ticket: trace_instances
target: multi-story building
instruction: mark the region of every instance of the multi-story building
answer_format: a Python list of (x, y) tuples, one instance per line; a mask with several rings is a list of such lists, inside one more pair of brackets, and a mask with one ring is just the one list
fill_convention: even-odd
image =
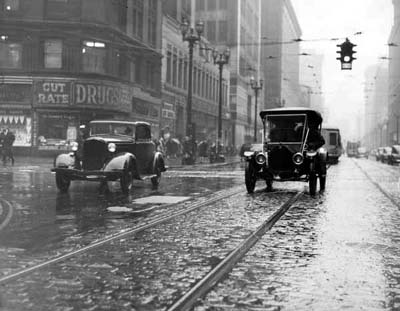
[[(264, 78), (260, 68), (260, 45), (261, 23), (261, 0), (196, 0), (196, 12), (200, 18), (205, 21), (205, 36), (212, 44), (223, 50), (227, 45), (231, 51), (231, 59), (229, 67), (230, 73), (230, 106), (231, 138), (230, 143), (237, 146), (241, 145), (245, 140), (246, 137), (253, 137), (254, 122), (261, 126), (261, 123), (258, 116), (254, 121), (255, 110), (255, 93), (250, 86), (250, 77), (253, 76), (258, 81)], [(263, 96), (263, 92), (259, 92), (260, 100)], [(263, 106), (259, 105), (258, 110)]]
[(286, 106), (302, 106), (302, 93), (299, 81), (299, 61), (300, 47), (299, 40), (302, 33), (294, 10), (290, 0), (262, 0), (262, 21), (261, 34), (262, 40), (261, 44), (262, 48), (262, 70), (266, 74), (266, 78), (264, 98), (265, 107), (272, 108)]
[[(169, 131), (172, 135), (181, 138), (186, 135), (188, 83), (189, 67), (189, 55), (188, 42), (183, 41), (180, 26), (184, 19), (193, 23), (199, 21), (198, 11), (191, 0), (165, 0), (163, 9), (164, 15), (162, 44), (163, 48), (162, 85), (163, 98), (161, 124), (162, 128)], [(202, 32), (201, 40), (196, 42), (193, 53), (192, 88), (192, 122), (195, 126), (195, 135), (197, 140), (209, 139), (215, 142), (218, 117), (219, 93), (219, 74), (218, 67), (213, 63), (212, 50), (219, 47), (207, 41), (207, 32)], [(229, 87), (229, 70), (224, 65), (222, 87), (222, 139), (225, 144), (229, 141), (230, 129), (228, 121), (229, 105), (228, 91)]]
[(34, 151), (64, 148), (66, 142), (77, 138), (79, 125), (96, 118), (121, 118), (147, 121), (153, 124), (157, 134), (161, 108), (161, 15), (161, 2), (157, 0), (38, 0), (32, 1), (2, 0), (0, 10), (0, 127), (9, 127), (16, 135), (15, 145)]
[(392, 125), (389, 129), (388, 125), (390, 126), (388, 115), (388, 68), (383, 64), (377, 64), (367, 68), (365, 72), (365, 83), (364, 90), (365, 98), (364, 121), (364, 133), (362, 141), (365, 146), (369, 149), (375, 148), (393, 143), (392, 141), (395, 137)]
[(391, 142), (399, 144), (400, 142), (400, 126), (399, 122), (400, 114), (400, 76), (399, 72), (400, 64), (400, 51), (398, 46), (398, 42), (400, 42), (400, 1), (393, 0), (394, 12), (394, 20), (389, 39), (389, 80), (388, 109), (389, 132), (391, 133)]

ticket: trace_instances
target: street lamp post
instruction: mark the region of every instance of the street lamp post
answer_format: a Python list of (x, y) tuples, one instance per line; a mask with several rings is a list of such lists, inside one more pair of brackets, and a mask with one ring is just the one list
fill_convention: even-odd
[(181, 32), (183, 41), (187, 41), (189, 48), (189, 57), (188, 90), (187, 103), (186, 136), (188, 136), (190, 140), (191, 148), (191, 157), (190, 162), (194, 162), (194, 146), (195, 140), (192, 121), (192, 93), (193, 63), (193, 49), (196, 42), (201, 40), (201, 35), (204, 29), (204, 23), (201, 21), (197, 22), (194, 29), (190, 26), (187, 20), (184, 20), (181, 24)]
[(224, 65), (229, 63), (230, 53), (230, 52), (229, 48), (226, 48), (224, 52), (218, 52), (217, 50), (213, 50), (213, 56), (214, 64), (218, 65), (219, 71), (219, 96), (218, 117), (217, 134), (216, 151), (216, 155), (218, 159), (221, 149), (220, 151), (220, 146), (222, 139), (222, 116), (223, 94), (223, 90), (222, 86), (223, 86), (222, 82), (223, 78), (223, 67)]
[(261, 79), (258, 81), (255, 80), (254, 77), (251, 77), (250, 82), (251, 88), (254, 90), (255, 94), (255, 106), (254, 125), (254, 142), (257, 142), (257, 110), (258, 102), (257, 104), (258, 96), (258, 92), (262, 89), (263, 85), (263, 80)]

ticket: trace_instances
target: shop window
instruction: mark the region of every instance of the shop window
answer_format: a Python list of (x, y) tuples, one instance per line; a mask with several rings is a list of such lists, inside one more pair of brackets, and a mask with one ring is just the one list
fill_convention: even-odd
[(59, 40), (54, 39), (50, 40), (45, 40), (44, 47), (44, 64), (45, 68), (62, 68), (62, 40)]
[(4, 0), (4, 8), (3, 6), (4, 11), (15, 11), (19, 10), (20, 6), (20, 1), (18, 0)]
[(87, 72), (100, 73), (106, 73), (106, 47), (104, 43), (100, 42), (88, 41), (84, 41), (82, 49), (82, 57), (83, 71)]
[(0, 68), (22, 68), (22, 45), (18, 43), (1, 42), (0, 40)]

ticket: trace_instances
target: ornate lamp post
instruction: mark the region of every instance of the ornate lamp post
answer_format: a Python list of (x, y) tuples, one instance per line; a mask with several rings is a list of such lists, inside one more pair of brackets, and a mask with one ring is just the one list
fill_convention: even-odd
[(263, 80), (261, 79), (258, 80), (260, 81), (257, 81), (253, 78), (255, 77), (251, 77), (250, 82), (251, 88), (254, 90), (255, 94), (255, 106), (254, 125), (254, 142), (257, 142), (257, 108), (258, 104), (257, 102), (258, 96), (258, 92), (262, 89), (263, 85)]
[(213, 52), (212, 57), (213, 55), (214, 64), (218, 65), (219, 71), (219, 98), (218, 115), (217, 136), (216, 151), (216, 155), (217, 159), (220, 159), (219, 155), (221, 150), (219, 150), (222, 139), (222, 116), (223, 94), (223, 90), (222, 86), (223, 86), (222, 82), (223, 78), (222, 73), (223, 75), (223, 67), (224, 65), (229, 63), (230, 53), (230, 52), (229, 48), (227, 48), (222, 52), (218, 52), (217, 50), (213, 50)]
[(191, 140), (192, 148), (192, 160), (194, 163), (194, 144), (195, 140), (192, 121), (192, 93), (193, 63), (193, 49), (196, 42), (201, 40), (201, 35), (204, 29), (204, 22), (200, 21), (196, 23), (195, 28), (190, 27), (188, 20), (184, 20), (181, 24), (180, 28), (181, 28), (182, 37), (183, 41), (187, 41), (189, 48), (189, 63), (188, 84), (187, 111), (186, 134)]

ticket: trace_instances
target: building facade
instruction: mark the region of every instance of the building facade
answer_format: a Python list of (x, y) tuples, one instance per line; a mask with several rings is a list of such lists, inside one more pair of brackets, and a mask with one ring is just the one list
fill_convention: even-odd
[(300, 46), (299, 40), (302, 33), (294, 10), (290, 0), (262, 0), (262, 40), (261, 44), (262, 48), (262, 69), (266, 76), (266, 87), (264, 95), (265, 108), (273, 108), (287, 106), (304, 106), (302, 92), (299, 80), (299, 68)]
[[(189, 64), (189, 53), (188, 42), (183, 41), (180, 26), (184, 19), (193, 23), (200, 20), (197, 9), (192, 0), (165, 0), (164, 4), (163, 39), (162, 44), (163, 48), (162, 85), (162, 104), (161, 127), (175, 137), (181, 138), (186, 135), (188, 88)], [(205, 140), (216, 141), (217, 132), (218, 112), (219, 100), (219, 74), (218, 67), (213, 63), (212, 50), (218, 48), (207, 40), (205, 31), (201, 36), (201, 40), (195, 44), (193, 54), (192, 89), (192, 122), (195, 128), (195, 137), (197, 141)], [(229, 67), (224, 65), (222, 85), (222, 142), (227, 145), (231, 136), (229, 124), (229, 99), (228, 95), (229, 87)]]
[[(229, 66), (230, 74), (229, 102), (230, 104), (230, 145), (239, 146), (247, 139), (253, 136), (254, 122), (261, 128), (261, 122), (258, 116), (254, 120), (255, 114), (255, 93), (250, 86), (250, 77), (253, 75), (256, 80), (264, 79), (264, 76), (260, 70), (260, 45), (261, 23), (261, 0), (196, 0), (196, 13), (201, 19), (205, 21), (205, 36), (210, 43), (216, 46), (221, 50), (228, 46), (231, 52), (231, 58)], [(261, 98), (263, 93), (259, 92), (259, 98), (258, 102), (262, 102)], [(260, 141), (261, 134), (257, 129), (257, 135)], [(263, 106), (259, 104), (258, 111)]]
[(65, 149), (68, 142), (77, 139), (79, 126), (97, 118), (121, 118), (129, 120), (142, 120), (152, 123), (154, 132), (158, 134), (161, 109), (161, 3), (156, 0), (119, 0), (115, 1), (101, 0), (51, 0), (21, 1), (0, 0), (0, 127), (9, 127), (16, 135), (15, 146), (34, 152), (45, 150), (56, 150)]

